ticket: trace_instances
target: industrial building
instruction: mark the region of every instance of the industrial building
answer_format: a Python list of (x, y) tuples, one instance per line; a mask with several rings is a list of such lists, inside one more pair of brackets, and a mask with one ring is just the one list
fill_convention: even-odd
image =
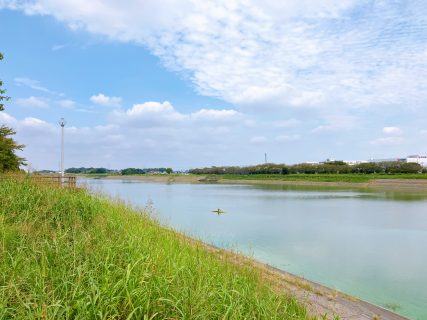
[[(364, 163), (370, 163), (391, 162), (400, 162), (413, 163), (417, 163), (424, 167), (427, 167), (427, 156), (417, 155), (410, 155), (404, 158), (394, 158), (372, 159), (374, 158), (367, 160), (343, 160), (343, 162), (349, 165), (356, 165)], [(334, 159), (327, 159), (324, 161), (319, 163), (328, 163), (338, 161)]]
[(411, 163), (417, 163), (423, 166), (423, 167), (427, 167), (427, 156), (415, 155), (411, 155), (406, 158), (406, 162)]

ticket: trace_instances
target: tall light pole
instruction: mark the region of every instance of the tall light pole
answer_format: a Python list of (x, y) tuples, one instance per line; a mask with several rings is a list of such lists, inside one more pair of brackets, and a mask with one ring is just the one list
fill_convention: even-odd
[(61, 118), (58, 123), (61, 127), (61, 175), (63, 178), (64, 174), (64, 128), (66, 124), (66, 122), (64, 118)]

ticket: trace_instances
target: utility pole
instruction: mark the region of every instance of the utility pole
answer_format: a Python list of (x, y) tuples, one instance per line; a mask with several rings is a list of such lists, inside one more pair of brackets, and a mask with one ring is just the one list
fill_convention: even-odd
[(267, 153), (265, 153), (265, 164), (267, 164)]
[(58, 123), (61, 127), (61, 175), (63, 178), (64, 174), (64, 128), (66, 124), (66, 122), (64, 118), (61, 118)]

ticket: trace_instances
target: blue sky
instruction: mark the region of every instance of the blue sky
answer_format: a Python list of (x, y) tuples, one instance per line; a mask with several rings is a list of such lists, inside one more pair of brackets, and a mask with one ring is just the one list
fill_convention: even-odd
[(266, 151), (271, 162), (290, 163), (322, 160), (328, 157), (347, 160), (404, 156), (408, 154), (426, 154), (427, 122), (427, 6), (421, 1), (355, 1), (351, 0), (225, 1), (114, 1), (52, 0), (10, 1), (0, 0), (0, 26), (3, 31), (0, 50), (6, 56), (0, 65), (0, 75), (12, 99), (0, 117), (0, 122), (16, 128), (18, 141), (27, 145), (23, 153), (34, 169), (57, 169), (59, 160), (59, 132), (57, 121), (61, 116), (67, 119), (66, 142), (66, 166), (103, 166), (112, 168), (169, 166), (180, 169), (216, 165), (244, 165), (262, 162)]

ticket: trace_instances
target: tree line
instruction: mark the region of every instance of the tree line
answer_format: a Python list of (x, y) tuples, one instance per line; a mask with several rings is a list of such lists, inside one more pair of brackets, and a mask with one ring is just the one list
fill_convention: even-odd
[(416, 163), (396, 162), (375, 162), (363, 163), (355, 165), (349, 165), (341, 161), (333, 161), (335, 162), (320, 163), (318, 164), (304, 163), (292, 165), (278, 164), (268, 163), (270, 164), (262, 164), (251, 166), (227, 166), (203, 168), (191, 169), (188, 173), (197, 174), (226, 174), (243, 175), (266, 174), (280, 174), (284, 175), (289, 174), (388, 174), (411, 173), (416, 173), (427, 172), (427, 168), (423, 168), (420, 164)]
[(109, 174), (132, 175), (142, 174), (159, 173), (164, 173), (169, 174), (173, 173), (172, 168), (143, 168), (145, 169), (137, 168), (127, 168), (119, 170), (113, 170), (105, 168), (92, 168), (94, 167), (87, 168), (83, 167), (77, 168), (71, 168), (65, 169), (65, 173), (74, 174)]
[(65, 170), (65, 173), (74, 174), (102, 174), (113, 173), (117, 173), (117, 170), (110, 170), (106, 168), (95, 168), (91, 167), (87, 168), (83, 167), (77, 168), (72, 167)]

